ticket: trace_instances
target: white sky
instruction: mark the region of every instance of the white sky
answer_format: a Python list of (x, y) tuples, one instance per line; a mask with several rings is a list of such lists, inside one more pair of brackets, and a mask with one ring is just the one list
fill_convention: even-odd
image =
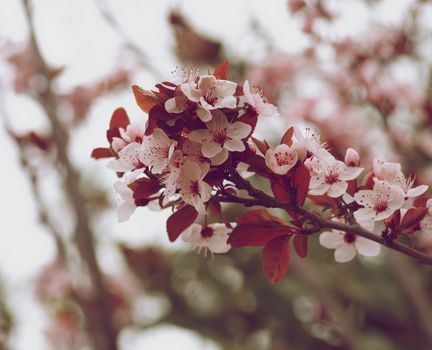
[[(167, 11), (178, 6), (198, 29), (225, 42), (231, 55), (235, 57), (252, 57), (257, 60), (262, 59), (249, 28), (250, 18), (257, 20), (274, 40), (275, 46), (282, 51), (293, 52), (306, 44), (295, 23), (287, 14), (285, 0), (218, 0), (171, 0), (167, 1), (123, 0), (106, 1), (129, 36), (148, 53), (152, 63), (168, 77), (176, 63), (171, 51), (173, 41), (166, 20)], [(0, 217), (1, 221), (0, 244), (0, 275), (3, 279), (12, 310), (18, 318), (18, 325), (12, 347), (17, 350), (46, 349), (42, 330), (44, 326), (44, 312), (34, 302), (32, 296), (32, 281), (37, 272), (53, 258), (54, 246), (49, 236), (37, 222), (34, 203), (30, 193), (28, 181), (20, 169), (16, 149), (0, 126), (0, 157), (2, 168), (0, 175)], [(44, 53), (53, 65), (65, 65), (67, 69), (60, 82), (62, 89), (78, 84), (96, 80), (110, 71), (119, 57), (120, 39), (104, 21), (99, 14), (94, 0), (35, 0), (37, 33)], [(87, 174), (95, 174), (108, 189), (115, 177), (106, 169), (103, 161), (95, 162), (89, 158), (91, 148), (105, 144), (105, 130), (112, 110), (121, 105), (126, 107), (132, 118), (139, 118), (140, 114), (129, 92), (103, 99), (95, 105), (88, 121), (76, 132), (71, 151), (74, 163)], [(168, 213), (145, 213), (146, 209), (140, 209), (126, 224), (117, 224), (114, 208), (99, 222), (98, 229), (108, 236), (105, 241), (120, 240), (131, 242), (147, 242), (167, 244), (164, 228), (164, 219)], [(162, 350), (170, 349), (173, 344), (181, 344), (183, 349), (216, 349), (210, 345), (204, 347), (202, 341), (190, 332), (171, 328), (163, 328), (138, 337), (130, 331), (122, 337), (122, 349), (132, 350), (145, 348)], [(24, 43), (27, 34), (19, 0), (0, 0), (0, 47), (3, 39)], [(32, 103), (25, 98), (2, 93), (15, 128), (22, 131), (45, 125), (43, 118)], [(345, 14), (336, 28), (335, 35), (351, 35), (367, 29), (365, 7), (358, 1), (334, 0), (335, 8)], [(374, 15), (390, 23), (397, 21), (410, 1), (400, 0), (387, 0)], [(106, 269), (118, 269), (118, 257), (107, 251)], [(144, 86), (151, 86), (152, 77), (140, 72), (135, 83)], [(0, 62), (0, 80), (9, 76)]]

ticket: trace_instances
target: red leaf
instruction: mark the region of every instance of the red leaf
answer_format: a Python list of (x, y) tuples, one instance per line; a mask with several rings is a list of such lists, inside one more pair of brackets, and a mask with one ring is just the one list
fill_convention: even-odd
[(267, 278), (270, 283), (273, 284), (282, 280), (286, 275), (288, 271), (290, 256), (289, 237), (284, 236), (282, 237), (278, 237), (268, 242), (263, 249), (262, 254), (262, 258), (263, 268)]
[(270, 147), (268, 143), (264, 140), (265, 141), (262, 141), (253, 137), (251, 137), (252, 140), (257, 147), (260, 152), (264, 155), (265, 155), (267, 151)]
[(308, 252), (308, 240), (309, 236), (304, 234), (296, 234), (293, 241), (294, 248), (298, 256), (302, 258), (306, 257)]
[(304, 164), (300, 164), (300, 166), (295, 170), (294, 179), (294, 184), (296, 188), (297, 194), (297, 205), (302, 207), (304, 203), (308, 192), (310, 180), (310, 173), (309, 171)]
[(257, 246), (262, 246), (266, 244), (270, 241), (278, 237), (282, 236), (286, 237), (292, 235), (292, 229), (281, 225), (263, 224), (258, 225), (248, 224), (243, 224), (237, 226), (232, 232), (229, 237), (228, 242), (230, 244), (234, 247)]
[(275, 224), (290, 227), (285, 224), (283, 220), (277, 217), (270, 214), (267, 210), (263, 209), (254, 209), (256, 210), (251, 210), (242, 215), (236, 218), (239, 224), (255, 224), (259, 225), (266, 224)]
[(92, 151), (91, 156), (91, 157), (95, 159), (108, 158), (113, 157), (113, 155), (110, 149), (108, 148), (96, 148)]
[(427, 213), (428, 209), (426, 208), (412, 208), (407, 211), (402, 220), (400, 225), (400, 229), (402, 233), (404, 233), (409, 234), (414, 232), (419, 228), (419, 224), (422, 219), (424, 218)]
[(173, 243), (183, 231), (193, 224), (197, 217), (198, 213), (195, 208), (189, 205), (185, 205), (185, 206), (173, 213), (168, 219), (166, 224), (169, 240)]
[(269, 241), (280, 236), (288, 236), (292, 234), (292, 228), (284, 223), (281, 219), (268, 213), (265, 209), (256, 209), (248, 212), (237, 218), (238, 225), (237, 226), (230, 235), (228, 241), (233, 247), (254, 246), (259, 246), (264, 245)]
[(273, 181), (271, 181), (271, 187), (273, 194), (275, 198), (281, 201), (289, 203), (292, 201), (292, 195), (288, 189), (287, 188), (284, 182), (284, 178), (280, 177), (279, 177)]
[(137, 105), (146, 113), (148, 113), (152, 107), (158, 104), (158, 101), (153, 93), (150, 91), (145, 90), (140, 87), (136, 85), (132, 85), (132, 89)]
[(110, 122), (109, 128), (112, 129), (117, 129), (121, 128), (126, 129), (130, 122), (127, 114), (124, 108), (117, 108), (113, 113)]
[(291, 146), (293, 142), (292, 141), (292, 137), (294, 132), (294, 128), (292, 127), (290, 127), (285, 133), (282, 138), (281, 140), (281, 144), (285, 144), (289, 146)]
[(136, 199), (142, 199), (147, 198), (156, 193), (160, 190), (161, 186), (159, 184), (157, 180), (154, 180), (146, 178), (140, 178), (128, 186), (133, 190), (133, 198)]
[(220, 64), (216, 67), (214, 72), (213, 75), (218, 79), (226, 80), (228, 79), (229, 71), (229, 62), (226, 60)]

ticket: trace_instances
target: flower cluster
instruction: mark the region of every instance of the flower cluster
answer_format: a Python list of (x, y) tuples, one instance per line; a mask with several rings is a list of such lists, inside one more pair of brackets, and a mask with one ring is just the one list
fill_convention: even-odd
[[(414, 180), (405, 178), (400, 165), (376, 158), (369, 172), (362, 168), (359, 154), (352, 148), (347, 149), (344, 160), (338, 160), (314, 130), (290, 127), (277, 145), (255, 138), (253, 132), (259, 119), (278, 116), (277, 110), (259, 87), (251, 87), (247, 80), (242, 86), (228, 80), (228, 63), (224, 62), (211, 74), (200, 76), (197, 70), (178, 70), (173, 80), (158, 84), (152, 92), (134, 85), (133, 90), (138, 106), (149, 115), (147, 124), (131, 123), (123, 108), (117, 109), (113, 114), (107, 134), (110, 147), (93, 150), (93, 158), (114, 158), (107, 164), (121, 179), (114, 186), (120, 197), (118, 212), (119, 221), (127, 220), (138, 206), (147, 206), (153, 209), (173, 207), (174, 211), (167, 221), (168, 238), (174, 242), (181, 234), (183, 240), (206, 252), (225, 253), (232, 247), (263, 246), (263, 266), (269, 281), (275, 282), (283, 278), (287, 270), (289, 258), (289, 242), (293, 240), (296, 253), (302, 257), (307, 256), (307, 243), (309, 235), (321, 232), (320, 241), (325, 248), (335, 249), (335, 261), (345, 262), (354, 258), (357, 252), (365, 257), (379, 255), (381, 244), (396, 240), (400, 234), (410, 234), (421, 229), (432, 233), (432, 215), (423, 195), (427, 190), (427, 185), (414, 186)], [(252, 210), (238, 218), (235, 225), (225, 220), (221, 203), (235, 203), (259, 207), (285, 209), (291, 220), (285, 221), (272, 215), (264, 209)], [(272, 191), (270, 195), (254, 187), (246, 178), (245, 170), (268, 180)], [(319, 214), (303, 207), (307, 204), (320, 209)], [(196, 224), (199, 214), (204, 220), (204, 225)], [(242, 196), (240, 190), (246, 190), (248, 197)]]

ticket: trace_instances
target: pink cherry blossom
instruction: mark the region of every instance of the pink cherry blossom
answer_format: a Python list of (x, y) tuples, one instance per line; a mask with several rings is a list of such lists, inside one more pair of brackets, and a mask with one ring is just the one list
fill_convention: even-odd
[(265, 155), (265, 162), (268, 168), (274, 173), (279, 175), (283, 175), (287, 173), (290, 169), (294, 167), (297, 162), (298, 158), (296, 150), (296, 147), (292, 146), (291, 147), (285, 144), (279, 144), (276, 148), (272, 149), (272, 148), (268, 149)]
[(141, 162), (142, 154), (143, 150), (142, 145), (136, 142), (133, 142), (124, 147), (118, 154), (118, 158), (110, 161), (107, 165), (107, 167), (115, 171), (120, 172), (125, 172), (132, 171), (138, 169), (143, 169), (143, 163)]
[(173, 152), (176, 142), (170, 139), (169, 138), (162, 129), (155, 128), (152, 135), (148, 137), (144, 140), (142, 153), (141, 158), (142, 163), (152, 168), (152, 173), (157, 174), (161, 173), (166, 167)]
[(202, 145), (201, 151), (204, 156), (208, 158), (212, 158), (218, 155), (222, 158), (220, 160), (225, 161), (228, 157), (228, 151), (235, 151), (240, 152), (245, 150), (245, 146), (242, 140), (250, 134), (252, 127), (248, 124), (240, 122), (229, 123), (225, 114), (220, 111), (213, 111), (213, 118), (206, 124), (207, 128), (193, 131), (186, 136), (190, 139)]
[(176, 192), (177, 188), (177, 183), (180, 176), (182, 167), (185, 161), (185, 158), (181, 150), (177, 150), (173, 152), (168, 165), (165, 172), (163, 174), (162, 181), (166, 188), (165, 193), (164, 192), (166, 198), (171, 197)]
[(354, 212), (355, 219), (358, 221), (377, 221), (385, 219), (389, 217), (397, 210), (401, 208), (404, 203), (404, 193), (401, 188), (390, 183), (376, 179), (374, 179), (375, 183), (374, 184), (373, 190), (362, 190), (356, 193), (354, 196), (355, 201), (364, 207)]
[(333, 230), (322, 232), (319, 238), (320, 244), (324, 247), (330, 249), (335, 249), (334, 256), (336, 261), (340, 263), (349, 262), (358, 254), (369, 257), (376, 256), (380, 253), (381, 247), (379, 243), (373, 241), (357, 235), (337, 230)]
[(211, 110), (223, 108), (235, 108), (237, 104), (237, 101), (234, 95), (236, 90), (237, 84), (233, 82), (224, 80), (218, 80), (214, 75), (209, 75), (205, 76), (201, 76), (197, 84), (193, 83), (195, 82), (182, 84), (180, 88), (184, 95), (191, 101), (197, 103), (197, 116), (204, 122), (209, 122), (212, 118)]
[(305, 161), (305, 166), (310, 170), (311, 180), (310, 179), (309, 193), (313, 195), (322, 195), (326, 194), (330, 197), (335, 198), (342, 196), (347, 191), (348, 185), (347, 181), (353, 180), (357, 178), (364, 169), (357, 167), (349, 167), (344, 163), (335, 159), (336, 158), (327, 156), (323, 158), (314, 157), (310, 158)]
[(243, 86), (243, 92), (247, 103), (261, 116), (270, 117), (274, 116), (275, 117), (279, 116), (277, 108), (272, 104), (271, 104), (266, 96), (265, 97), (261, 88), (257, 87), (253, 87), (251, 92), (250, 86), (248, 81), (246, 80)]
[(178, 180), (177, 185), (180, 190), (180, 195), (184, 202), (193, 206), (194, 206), (197, 211), (201, 213), (205, 213), (205, 209), (204, 204), (210, 199), (210, 195), (212, 187), (202, 180), (207, 173), (207, 171), (203, 170), (197, 163), (187, 160), (183, 165), (181, 169), (181, 174)]
[(298, 158), (301, 160), (307, 159), (308, 155), (312, 155), (318, 157), (322, 159), (328, 157), (332, 157), (330, 153), (325, 149), (325, 145), (321, 141), (320, 136), (318, 132), (309, 128), (306, 128), (304, 134), (302, 132), (298, 127), (294, 127), (295, 145), (296, 143)]
[(145, 126), (143, 123), (133, 122), (127, 126), (126, 130), (122, 128), (119, 128), (119, 132), (121, 137), (114, 137), (111, 145), (114, 151), (118, 153), (125, 147), (129, 144), (134, 142), (138, 143), (142, 143), (144, 138), (145, 130)]
[(414, 180), (412, 179), (406, 179), (405, 176), (401, 170), (401, 166), (399, 163), (387, 162), (379, 158), (375, 158), (373, 162), (373, 167), (374, 175), (379, 179), (400, 187), (404, 191), (406, 199), (418, 197), (427, 191), (428, 187), (427, 185), (421, 185), (413, 188)]
[(193, 224), (187, 229), (182, 233), (181, 237), (185, 242), (193, 244), (194, 248), (198, 248), (198, 254), (203, 248), (206, 255), (207, 249), (212, 253), (225, 253), (231, 249), (231, 245), (227, 243), (228, 238), (228, 234), (231, 230), (223, 224), (217, 223), (203, 227), (198, 224)]
[(133, 191), (128, 187), (126, 183), (119, 181), (114, 184), (114, 188), (119, 195), (120, 201), (117, 208), (117, 214), (119, 222), (123, 222), (129, 219), (134, 212), (137, 207), (135, 201), (133, 197)]

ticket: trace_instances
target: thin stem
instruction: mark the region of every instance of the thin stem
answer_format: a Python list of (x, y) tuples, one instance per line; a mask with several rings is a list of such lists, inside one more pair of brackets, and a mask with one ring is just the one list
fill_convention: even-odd
[(86, 208), (86, 202), (79, 188), (79, 177), (68, 157), (67, 133), (60, 121), (57, 115), (58, 100), (56, 94), (52, 91), (51, 82), (53, 76), (40, 51), (35, 34), (31, 5), (29, 0), (22, 0), (24, 6), (26, 18), (29, 25), (30, 43), (33, 47), (36, 56), (38, 60), (40, 72), (47, 80), (48, 84), (47, 89), (42, 93), (35, 96), (35, 97), (43, 108), (52, 128), (52, 137), (57, 149), (58, 159), (64, 171), (64, 185), (76, 218), (75, 240), (79, 251), (88, 268), (93, 285), (95, 294), (95, 301), (97, 304), (97, 311), (87, 315), (90, 328), (95, 330), (94, 334), (90, 334), (95, 341), (96, 348), (102, 350), (115, 350), (117, 349), (115, 332), (111, 323), (111, 318), (108, 293), (105, 289), (102, 276), (98, 264), (95, 253), (95, 244), (93, 234), (89, 222), (89, 218)]

